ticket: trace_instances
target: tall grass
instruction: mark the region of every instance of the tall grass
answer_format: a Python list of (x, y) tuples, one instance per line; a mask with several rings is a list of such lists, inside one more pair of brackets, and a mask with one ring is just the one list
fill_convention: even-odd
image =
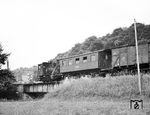
[[(128, 75), (128, 76), (107, 77), (103, 78), (99, 77), (95, 78), (85, 78), (75, 79), (65, 80), (63, 84), (59, 85), (57, 88), (53, 89), (50, 93), (45, 96), (46, 99), (55, 97), (69, 99), (67, 98), (71, 98), (90, 97), (99, 97), (118, 98), (131, 98), (137, 96), (139, 96), (138, 83), (138, 79), (137, 75), (133, 76), (132, 75)], [(142, 76), (142, 87), (143, 95), (147, 97), (150, 97), (150, 75), (146, 74)]]

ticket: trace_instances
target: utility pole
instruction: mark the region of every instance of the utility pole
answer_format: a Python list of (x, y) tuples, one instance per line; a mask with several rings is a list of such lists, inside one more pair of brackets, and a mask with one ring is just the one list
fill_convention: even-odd
[(140, 69), (139, 62), (139, 58), (138, 45), (137, 35), (136, 24), (136, 20), (134, 18), (134, 26), (135, 36), (136, 50), (136, 60), (137, 64), (138, 76), (138, 82), (140, 95), (142, 95), (142, 87), (141, 82), (142, 84), (141, 80)]

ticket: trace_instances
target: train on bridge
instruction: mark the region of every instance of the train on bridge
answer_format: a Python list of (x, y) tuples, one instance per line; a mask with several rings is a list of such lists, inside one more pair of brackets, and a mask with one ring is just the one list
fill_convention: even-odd
[[(41, 64), (38, 65), (38, 77), (46, 77), (50, 78), (50, 82), (49, 83), (29, 84), (24, 85), (23, 91), (27, 93), (42, 92), (48, 92), (57, 82), (57, 84), (67, 77), (73, 77), (78, 78), (82, 76), (88, 75), (93, 76), (100, 76), (105, 77), (106, 74), (118, 75), (119, 74), (135, 74), (137, 66), (136, 61), (136, 47), (133, 45), (128, 46), (128, 45), (125, 46), (109, 49), (100, 50), (82, 54), (58, 59), (55, 64), (55, 67), (52, 72), (52, 70), (51, 63), (45, 62)], [(142, 43), (144, 44), (139, 44), (139, 59), (140, 67), (141, 71), (145, 72), (149, 72), (150, 68), (150, 43)]]
[[(129, 45), (131, 46), (124, 46), (111, 49), (107, 49), (96, 51), (91, 52), (73, 56), (62, 58), (58, 59), (56, 64), (59, 69), (59, 75), (60, 79), (64, 79), (65, 77), (69, 77), (73, 76), (78, 77), (76, 76), (93, 75), (95, 76), (97, 74), (104, 77), (108, 73), (113, 74), (118, 73), (123, 71), (125, 73), (134, 73), (136, 70), (137, 65), (136, 62), (136, 49), (134, 45)], [(139, 50), (139, 61), (141, 69), (141, 70), (146, 72), (149, 71), (150, 67), (150, 43), (143, 43), (145, 44), (140, 44), (138, 48)], [(38, 70), (41, 73), (43, 73), (39, 75), (43, 77), (47, 75), (49, 75), (50, 77), (49, 71), (49, 67), (51, 67), (47, 65), (50, 63), (44, 63), (39, 65)], [(52, 78), (55, 79), (55, 78), (56, 77)]]

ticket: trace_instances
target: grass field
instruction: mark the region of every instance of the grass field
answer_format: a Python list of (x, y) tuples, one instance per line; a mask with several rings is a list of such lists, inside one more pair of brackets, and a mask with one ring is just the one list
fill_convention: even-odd
[[(94, 78), (89, 78), (71, 79), (67, 80), (61, 85), (50, 92), (45, 98), (49, 99), (50, 98), (56, 97), (65, 99), (66, 98), (68, 99), (73, 98), (92, 97), (106, 97), (112, 99), (116, 98), (119, 99), (119, 98), (126, 99), (134, 98), (139, 96), (138, 80), (138, 76), (127, 75), (125, 76), (119, 76), (113, 77), (109, 76), (104, 78), (100, 77)], [(146, 74), (142, 76), (142, 92), (145, 97), (150, 98), (150, 75), (148, 74)]]
[(123, 101), (117, 101), (96, 99), (92, 98), (90, 99), (86, 98), (88, 99), (72, 100), (63, 100), (57, 99), (43, 100), (35, 101), (17, 102), (0, 102), (0, 115), (150, 115), (150, 102), (148, 101), (144, 101), (144, 106), (143, 110), (136, 110), (130, 109), (130, 105), (129, 100)]
[(40, 100), (27, 101), (5, 102), (0, 102), (0, 115), (150, 115), (150, 75), (144, 75), (143, 78), (143, 96), (142, 98), (144, 102), (144, 106), (143, 109), (136, 110), (132, 109), (130, 109), (130, 99), (139, 99), (138, 87), (138, 83), (137, 76), (126, 76), (116, 77), (96, 78), (89, 79), (91, 78), (89, 78), (73, 79), (65, 81), (63, 84), (54, 89), (42, 99)]

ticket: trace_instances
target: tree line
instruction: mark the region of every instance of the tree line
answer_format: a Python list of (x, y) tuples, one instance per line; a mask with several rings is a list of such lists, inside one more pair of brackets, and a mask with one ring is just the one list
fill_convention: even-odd
[(0, 99), (5, 99), (3, 98), (8, 99), (14, 99), (18, 97), (17, 95), (17, 91), (15, 86), (14, 84), (15, 80), (16, 82), (14, 74), (8, 69), (2, 69), (2, 66), (5, 65), (9, 55), (11, 54), (4, 53), (4, 51), (1, 44), (0, 45)]
[[(58, 54), (57, 58), (59, 58), (71, 56), (81, 54), (93, 51), (105, 49), (109, 49), (122, 46), (125, 45), (131, 45), (135, 44), (134, 29), (134, 24), (130, 25), (132, 26), (119, 28), (114, 29), (112, 33), (109, 33), (104, 36), (101, 37), (91, 36), (86, 39), (85, 40), (83, 43), (78, 43), (73, 46), (70, 50), (64, 53)], [(137, 31), (138, 41), (139, 43), (148, 42), (150, 41), (150, 25), (146, 25), (141, 23), (137, 23)]]

